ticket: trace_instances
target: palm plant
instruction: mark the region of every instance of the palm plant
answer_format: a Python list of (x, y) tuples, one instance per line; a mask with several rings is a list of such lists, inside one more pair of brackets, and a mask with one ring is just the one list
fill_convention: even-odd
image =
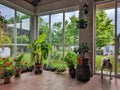
[(43, 68), (39, 65), (42, 65), (43, 61), (43, 59), (46, 59), (50, 51), (52, 51), (52, 47), (51, 46), (46, 40), (46, 33), (45, 32), (41, 34), (38, 39), (33, 41), (30, 45), (32, 50), (31, 57), (32, 55), (32, 60), (35, 64), (35, 68), (37, 68), (37, 69), (34, 69), (38, 71), (34, 71), (36, 72), (34, 73), (37, 74), (37, 72), (41, 73), (42, 70), (37, 70), (39, 69), (38, 68), (40, 69), (40, 67)]
[(46, 33), (42, 33), (37, 40), (34, 40), (30, 45), (32, 50), (32, 54), (30, 55), (32, 55), (32, 59), (35, 63), (36, 64), (42, 64), (42, 60), (47, 58), (48, 54), (52, 49), (50, 44), (48, 42), (47, 44), (46, 37)]

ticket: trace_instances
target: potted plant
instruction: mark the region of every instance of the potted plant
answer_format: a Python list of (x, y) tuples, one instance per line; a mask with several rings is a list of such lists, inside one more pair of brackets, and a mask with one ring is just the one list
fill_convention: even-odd
[(77, 55), (74, 53), (74, 52), (71, 51), (67, 52), (67, 53), (65, 57), (65, 59), (64, 59), (68, 66), (69, 70), (69, 75), (74, 78), (75, 78), (76, 70), (75, 72), (75, 67), (77, 63), (76, 60)]
[(0, 73), (1, 71), (0, 75), (2, 79), (3, 77), (4, 81), (4, 84), (6, 84), (10, 83), (10, 79), (14, 74), (14, 69), (13, 60), (11, 58), (7, 57), (3, 58), (5, 57), (0, 57)]
[(78, 64), (79, 64), (83, 65), (88, 64), (88, 58), (85, 57), (86, 53), (87, 53), (91, 50), (90, 49), (89, 45), (85, 42), (81, 43), (78, 44), (80, 45), (76, 48), (74, 48), (74, 52), (78, 54)]
[(14, 57), (15, 63), (15, 77), (20, 77), (21, 73), (21, 71), (22, 59), (24, 55), (25, 54), (23, 54), (19, 55), (16, 59)]
[(90, 67), (88, 61), (89, 59), (84, 56), (90, 51), (90, 49), (89, 45), (85, 42), (82, 43), (81, 44), (80, 42), (79, 47), (75, 48), (75, 52), (78, 54), (78, 62), (76, 70), (76, 76), (78, 80), (84, 81), (88, 81), (89, 80), (91, 75), (90, 71)]
[(32, 50), (32, 54), (31, 52), (32, 59), (35, 64), (34, 66), (34, 70), (35, 74), (39, 74), (42, 73), (43, 67), (43, 59), (46, 59), (49, 53), (52, 49), (50, 44), (46, 41), (46, 34), (44, 31), (39, 37), (39, 38), (33, 41), (30, 45), (30, 46)]
[(89, 21), (85, 19), (79, 19), (81, 20), (77, 21), (77, 27), (80, 29), (86, 29), (87, 25), (88, 25)]

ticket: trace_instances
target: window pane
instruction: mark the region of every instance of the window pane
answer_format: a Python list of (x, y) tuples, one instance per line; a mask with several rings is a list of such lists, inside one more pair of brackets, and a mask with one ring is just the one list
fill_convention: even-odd
[(50, 35), (49, 30), (49, 15), (44, 15), (46, 16), (40, 16), (39, 19), (39, 36), (42, 32), (46, 32), (47, 36), (47, 40), (49, 41), (50, 40), (49, 35)]
[[(10, 26), (10, 24), (14, 24), (14, 10), (5, 6), (0, 4), (0, 44), (9, 44), (14, 43), (14, 28)], [(9, 14), (8, 12), (9, 10)]]
[(17, 12), (17, 24), (16, 22), (17, 30), (17, 43), (20, 44), (28, 44), (30, 41), (30, 16), (27, 15), (20, 12)]
[(79, 12), (77, 11), (72, 11), (74, 12), (69, 12), (65, 13), (65, 44), (78, 44), (79, 42), (79, 33), (77, 27), (77, 23), (75, 22), (79, 19), (78, 15), (79, 17)]
[[(115, 11), (114, 7), (115, 3), (113, 2), (109, 2), (111, 3), (106, 3), (100, 4), (96, 6), (96, 65), (95, 69), (96, 67), (96, 72), (99, 73), (101, 73), (101, 67), (102, 61), (101, 61), (103, 57), (108, 54), (108, 55), (107, 59), (108, 57), (111, 61), (110, 60), (111, 64), (112, 62), (113, 68), (112, 72), (114, 72), (115, 68), (114, 64), (115, 60), (114, 58), (115, 50), (114, 51), (115, 45), (114, 47), (115, 43), (114, 45), (115, 25)], [(103, 72), (104, 74), (108, 74), (110, 72), (106, 72), (104, 68)]]
[(62, 44), (63, 38), (63, 13), (58, 13), (60, 14), (55, 14), (51, 15), (51, 43), (54, 44)]

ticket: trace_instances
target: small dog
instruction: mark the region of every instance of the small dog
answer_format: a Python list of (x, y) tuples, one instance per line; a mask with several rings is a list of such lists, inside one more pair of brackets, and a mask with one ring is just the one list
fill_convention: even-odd
[(112, 65), (110, 62), (110, 59), (104, 59), (102, 60), (101, 73), (101, 78), (103, 78), (103, 69), (108, 69), (110, 72), (110, 79), (112, 79), (111, 74), (113, 66)]

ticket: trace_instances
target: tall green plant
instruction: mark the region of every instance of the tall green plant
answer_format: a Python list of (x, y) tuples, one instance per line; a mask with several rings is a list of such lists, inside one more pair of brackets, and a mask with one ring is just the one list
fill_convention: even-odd
[(33, 41), (30, 45), (32, 49), (32, 59), (35, 63), (36, 64), (42, 64), (42, 60), (47, 58), (49, 52), (52, 51), (52, 47), (51, 46), (46, 40), (46, 33), (45, 32), (41, 34), (38, 39)]

